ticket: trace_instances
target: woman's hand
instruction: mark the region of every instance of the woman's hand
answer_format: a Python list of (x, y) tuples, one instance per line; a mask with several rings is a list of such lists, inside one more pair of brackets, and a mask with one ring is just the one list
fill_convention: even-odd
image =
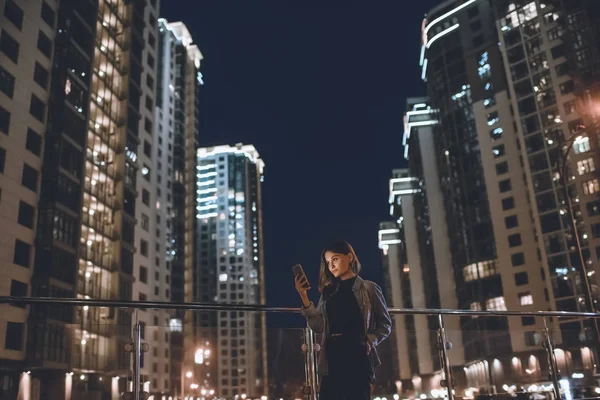
[(310, 302), (308, 298), (307, 291), (311, 289), (310, 284), (306, 276), (302, 274), (303, 275), (295, 275), (295, 287), (300, 296), (302, 300), (303, 306), (306, 307), (310, 306)]

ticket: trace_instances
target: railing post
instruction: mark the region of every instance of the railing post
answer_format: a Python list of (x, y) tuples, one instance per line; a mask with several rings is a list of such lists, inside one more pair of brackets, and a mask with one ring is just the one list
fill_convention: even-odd
[(546, 317), (542, 317), (544, 325), (544, 341), (543, 346), (546, 350), (547, 354), (549, 367), (550, 371), (550, 377), (553, 383), (554, 391), (557, 400), (561, 400), (560, 391), (560, 384), (559, 382), (560, 378), (557, 365), (556, 358), (554, 351), (554, 347), (551, 336)]
[(444, 375), (444, 380), (441, 381), (442, 387), (446, 387), (448, 395), (448, 400), (454, 400), (454, 386), (450, 364), (448, 352), (452, 345), (448, 340), (444, 326), (442, 314), (438, 314), (438, 321), (439, 325), (438, 334), (438, 343), (437, 345), (442, 368)]
[(308, 400), (317, 400), (317, 374), (315, 354), (318, 349), (314, 342), (314, 332), (307, 326), (304, 331), (304, 340), (305, 342), (302, 349), (305, 354), (305, 377), (306, 377), (304, 394)]
[(135, 400), (140, 400), (141, 390), (141, 358), (142, 354), (141, 331), (141, 325), (138, 319), (138, 312), (136, 309), (135, 316), (134, 332), (133, 343), (133, 355), (134, 359), (133, 366), (133, 388), (132, 392)]

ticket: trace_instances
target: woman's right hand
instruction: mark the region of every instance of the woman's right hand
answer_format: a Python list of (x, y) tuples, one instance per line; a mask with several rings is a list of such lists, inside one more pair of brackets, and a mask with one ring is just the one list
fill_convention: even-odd
[(310, 284), (306, 276), (304, 275), (295, 275), (295, 287), (301, 298), (304, 307), (307, 307), (311, 304), (308, 298), (307, 291), (311, 289)]

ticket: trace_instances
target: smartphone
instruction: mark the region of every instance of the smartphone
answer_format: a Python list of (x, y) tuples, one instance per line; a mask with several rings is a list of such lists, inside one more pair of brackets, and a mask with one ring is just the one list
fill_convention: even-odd
[(292, 269), (294, 276), (300, 276), (307, 280), (306, 281), (308, 284), (308, 278), (307, 278), (302, 266), (299, 264), (295, 264)]

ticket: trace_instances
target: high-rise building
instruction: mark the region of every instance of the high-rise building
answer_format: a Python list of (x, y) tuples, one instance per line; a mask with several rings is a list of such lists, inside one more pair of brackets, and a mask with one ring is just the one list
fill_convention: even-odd
[[(203, 56), (185, 25), (180, 22), (170, 23), (163, 19), (159, 19), (159, 40), (155, 136), (153, 145), (156, 152), (157, 161), (155, 168), (157, 174), (156, 189), (156, 236), (161, 238), (155, 247), (162, 253), (156, 260), (166, 266), (165, 274), (155, 276), (160, 280), (155, 289), (164, 292), (175, 302), (191, 301), (191, 279), (193, 268), (194, 246), (196, 165), (198, 89), (202, 82), (200, 67)], [(170, 354), (164, 353), (165, 359), (170, 359), (170, 370), (158, 369), (171, 377), (173, 392), (191, 394), (189, 386), (196, 381), (185, 377), (186, 372), (182, 367), (184, 360), (184, 333), (189, 325), (185, 324), (186, 314), (180, 310), (170, 314), (167, 320), (159, 319), (159, 326), (169, 326), (170, 344)]]
[[(434, 252), (408, 246), (408, 262), (412, 273), (411, 252), (419, 254), (422, 269), (430, 262), (422, 257), (434, 255), (437, 274), (454, 278), (456, 304), (458, 308), (476, 310), (541, 310), (588, 311), (597, 298), (596, 274), (598, 266), (596, 223), (598, 211), (596, 165), (598, 161), (595, 108), (599, 61), (597, 35), (598, 4), (587, 1), (507, 1), (470, 0), (444, 2), (430, 11), (422, 25), (420, 62), (429, 97), (427, 113), (432, 115), (430, 144), (424, 149), (422, 128), (416, 136), (409, 126), (405, 144), (411, 177), (425, 176), (426, 198), (414, 202), (421, 207), (429, 203), (428, 210), (422, 209), (417, 215), (429, 214), (429, 222), (422, 220), (419, 226), (432, 230)], [(538, 318), (481, 318), (461, 318), (460, 326), (464, 348), (465, 386), (484, 388), (522, 376), (522, 383), (539, 383), (545, 380), (544, 353), (541, 346), (543, 322)], [(554, 338), (559, 345), (558, 360), (562, 375), (582, 371), (588, 380), (593, 374), (593, 352), (597, 345), (596, 327), (590, 321), (555, 319)], [(434, 227), (445, 225), (448, 244), (435, 251)], [(409, 121), (419, 114), (420, 108), (412, 105), (406, 115)], [(438, 178), (427, 180), (427, 170), (436, 167)], [(431, 182), (439, 182), (439, 194), (431, 196)], [(502, 368), (513, 371), (512, 378), (500, 374)], [(578, 228), (573, 232), (572, 212)], [(565, 157), (567, 174), (561, 174)], [(433, 217), (434, 210), (445, 211)]]
[[(427, 98), (412, 98), (407, 101), (407, 111), (404, 118), (404, 155), (408, 162), (409, 169), (394, 170), (390, 185), (390, 213), (397, 221), (382, 224), (379, 233), (379, 242), (383, 254), (386, 285), (390, 287), (392, 304), (396, 307), (426, 309), (454, 309), (458, 307), (455, 279), (452, 267), (448, 230), (434, 148), (434, 127), (438, 124), (436, 111), (429, 106)], [(395, 329), (397, 345), (401, 352), (408, 348), (408, 357), (398, 354), (399, 374), (404, 390), (413, 389), (417, 396), (438, 388), (440, 367), (437, 340), (439, 322), (437, 316), (411, 315), (403, 316), (397, 315)], [(445, 317), (445, 327), (453, 347), (450, 353), (453, 363), (460, 365), (464, 359), (464, 354), (459, 319), (452, 317)]]
[[(0, 243), (1, 264), (0, 271), (0, 295), (26, 296), (30, 294), (36, 234), (37, 209), (40, 196), (40, 175), (46, 127), (46, 105), (49, 99), (50, 75), (52, 68), (52, 45), (55, 33), (57, 6), (41, 1), (18, 2), (1, 0), (0, 5), (0, 217), (4, 232)], [(28, 383), (31, 377), (20, 374), (26, 370), (27, 323), (29, 312), (28, 308), (0, 305), (0, 397), (16, 398), (21, 378)], [(77, 248), (77, 240), (75, 236), (71, 239), (72, 249)], [(72, 288), (75, 278), (74, 271), (69, 278)], [(70, 267), (73, 271), (76, 266), (73, 262)]]
[[(15, 227), (1, 244), (6, 260), (1, 272), (9, 286), (3, 287), (2, 294), (122, 300), (169, 299), (169, 292), (156, 284), (155, 272), (165, 280), (164, 247), (155, 229), (157, 199), (154, 187), (159, 179), (154, 144), (158, 1), (95, 0), (27, 1), (1, 0), (0, 49), (0, 115), (2, 170), (0, 185), (4, 195), (0, 211), (5, 223)], [(0, 368), (9, 368), (12, 372), (2, 376), (0, 388), (19, 388), (37, 398), (44, 396), (60, 399), (86, 395), (117, 397), (126, 390), (132, 360), (124, 348), (131, 340), (132, 314), (129, 310), (85, 307), (48, 307), (39, 305), (26, 308), (2, 306), (0, 329)], [(168, 371), (168, 337), (160, 338), (150, 327), (168, 325), (167, 313), (145, 310), (136, 315), (145, 328), (144, 339), (151, 347), (144, 366), (145, 390), (163, 394), (171, 385), (159, 373)]]
[[(253, 145), (232, 145), (198, 149), (196, 220), (197, 224), (196, 247), (196, 263), (194, 267), (193, 282), (194, 302), (222, 302), (242, 304), (265, 304), (264, 258), (263, 253), (261, 184), (263, 177), (264, 163)], [(211, 355), (210, 365), (205, 365), (198, 371), (204, 375), (210, 374), (209, 384), (220, 397), (246, 396), (251, 399), (268, 394), (265, 314), (234, 311), (194, 313), (192, 344), (186, 344), (186, 348), (208, 350)]]

